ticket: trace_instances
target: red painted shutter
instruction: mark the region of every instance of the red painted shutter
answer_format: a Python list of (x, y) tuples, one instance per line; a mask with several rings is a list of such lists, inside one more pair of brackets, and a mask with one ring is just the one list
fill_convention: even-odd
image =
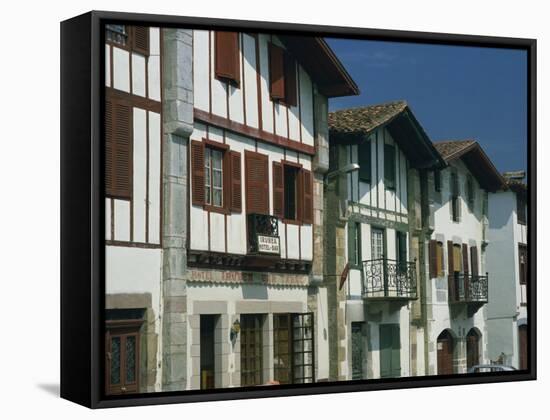
[(290, 106), (297, 106), (297, 83), (296, 62), (289, 54), (285, 54), (284, 60), (285, 68), (284, 80), (285, 82), (285, 103)]
[(300, 172), (302, 175), (302, 191), (303, 199), (299, 203), (304, 206), (301, 215), (301, 219), (303, 223), (308, 224), (313, 224), (313, 179), (311, 171), (307, 170), (301, 170)]
[(111, 100), (106, 100), (105, 109), (105, 190), (107, 195), (111, 195), (113, 188), (113, 152), (114, 148), (113, 141), (113, 130), (114, 126), (113, 109), (113, 105)]
[(132, 108), (127, 102), (111, 100), (112, 113), (111, 130), (108, 134), (110, 141), (112, 159), (111, 163), (112, 165), (109, 195), (120, 198), (130, 199), (132, 195), (132, 164), (133, 160), (132, 151)]
[(193, 140), (191, 143), (192, 188), (192, 205), (204, 205), (205, 201), (205, 176), (204, 172), (205, 168), (204, 155), (204, 145), (202, 142)]
[(278, 162), (273, 162), (272, 166), (273, 174), (273, 212), (276, 217), (283, 218), (284, 214), (284, 193), (283, 170), (283, 165)]
[(284, 99), (285, 95), (284, 63), (284, 50), (270, 42), (269, 47), (270, 86), (270, 92), (272, 100), (279, 100)]
[(478, 257), (477, 246), (473, 246), (470, 248), (471, 260), (471, 269), (472, 275), (477, 275), (479, 274), (478, 261)]
[(149, 28), (147, 27), (135, 26), (137, 27), (133, 27), (132, 42), (132, 49), (137, 52), (145, 55), (149, 55)]
[(447, 241), (448, 255), (448, 287), (449, 301), (453, 301), (456, 300), (455, 293), (455, 287), (454, 268), (453, 241)]
[(239, 49), (238, 32), (215, 31), (215, 77), (227, 79), (238, 84), (240, 81), (240, 70)]
[(430, 240), (429, 245), (429, 272), (430, 278), (434, 278), (438, 276), (437, 269), (437, 241), (435, 240)]
[(230, 210), (234, 212), (242, 212), (242, 187), (241, 160), (241, 153), (232, 151), (230, 153), (231, 179), (231, 191)]
[(254, 152), (245, 151), (245, 158), (246, 184), (246, 203), (247, 207), (246, 212), (248, 213), (269, 214), (269, 205), (268, 170), (268, 157)]

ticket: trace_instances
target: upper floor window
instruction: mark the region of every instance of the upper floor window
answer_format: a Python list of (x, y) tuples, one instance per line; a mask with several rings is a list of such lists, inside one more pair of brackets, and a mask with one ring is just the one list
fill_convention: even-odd
[(453, 222), (460, 222), (460, 209), (459, 190), (459, 186), (458, 175), (454, 170), (451, 174), (450, 179), (451, 201), (450, 206), (451, 204), (451, 217)]
[(283, 162), (273, 162), (272, 174), (273, 178), (273, 212), (275, 216), (283, 218), (288, 222), (301, 222), (310, 224), (313, 220), (313, 181), (311, 171), (303, 169), (301, 165), (285, 161)]
[(384, 151), (384, 171), (385, 185), (386, 189), (395, 190), (396, 186), (396, 156), (395, 147), (389, 144), (385, 144)]
[(517, 210), (517, 217), (518, 223), (522, 224), (526, 224), (527, 220), (527, 206), (525, 198), (526, 197), (521, 194), (516, 194), (517, 200), (516, 198)]
[(357, 266), (361, 265), (361, 223), (352, 221), (348, 222), (348, 261), (350, 265)]
[(205, 204), (212, 205), (218, 207), (223, 207), (223, 152), (217, 149), (206, 147), (205, 150)]
[(225, 80), (236, 85), (240, 85), (240, 69), (238, 32), (216, 31), (215, 34), (215, 74), (217, 78)]
[(358, 149), (358, 160), (360, 168), (359, 169), (359, 180), (367, 183), (371, 183), (371, 144), (370, 139), (359, 144)]
[(520, 244), (518, 248), (519, 254), (519, 280), (520, 284), (527, 284), (527, 246), (522, 244)]
[(443, 243), (435, 240), (431, 240), (429, 244), (429, 264), (430, 278), (442, 277), (444, 268), (444, 250)]
[(473, 179), (471, 175), (467, 176), (466, 186), (467, 200), (470, 210), (473, 210), (475, 202), (475, 195), (474, 184)]
[(149, 27), (137, 26), (132, 26), (116, 24), (108, 24), (105, 26), (106, 34), (105, 32), (106, 41), (115, 44), (120, 47), (126, 49), (145, 55), (149, 55), (149, 42), (150, 36), (149, 31), (150, 31)]
[(270, 43), (269, 48), (270, 89), (270, 95), (272, 100), (281, 102), (289, 106), (297, 106), (297, 64), (294, 58), (280, 46)]

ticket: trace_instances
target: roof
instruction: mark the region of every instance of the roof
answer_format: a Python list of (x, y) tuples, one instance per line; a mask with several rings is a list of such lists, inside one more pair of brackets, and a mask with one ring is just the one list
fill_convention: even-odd
[(428, 136), (412, 112), (406, 101), (399, 100), (380, 104), (340, 110), (329, 113), (328, 119), (330, 140), (346, 144), (361, 143), (378, 128), (386, 127), (395, 141), (415, 168), (443, 168), (446, 164), (434, 147)]
[(407, 103), (403, 100), (374, 105), (340, 110), (330, 113), (328, 118), (329, 128), (331, 132), (337, 132), (340, 134), (357, 134), (368, 135), (375, 129), (380, 126), (387, 123), (408, 107)]
[(457, 159), (461, 159), (483, 188), (490, 192), (494, 192), (504, 187), (506, 181), (497, 170), (494, 165), (481, 147), (478, 142), (472, 139), (465, 140), (448, 140), (435, 142), (434, 145), (443, 158), (448, 164)]
[(285, 45), (287, 49), (296, 57), (300, 63), (315, 82), (320, 93), (328, 97), (334, 97), (356, 95), (360, 93), (358, 86), (349, 74), (330, 47), (323, 38), (300, 35), (280, 35), (279, 38)]

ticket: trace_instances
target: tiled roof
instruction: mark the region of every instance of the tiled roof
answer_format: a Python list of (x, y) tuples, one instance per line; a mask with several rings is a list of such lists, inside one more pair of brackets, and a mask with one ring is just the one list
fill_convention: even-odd
[(330, 112), (328, 118), (329, 128), (331, 132), (343, 134), (367, 134), (377, 127), (388, 122), (407, 108), (407, 101), (401, 100), (382, 104), (363, 107), (352, 108)]
[(433, 143), (436, 149), (446, 161), (448, 161), (463, 154), (476, 144), (476, 140), (447, 140), (445, 141), (439, 141)]

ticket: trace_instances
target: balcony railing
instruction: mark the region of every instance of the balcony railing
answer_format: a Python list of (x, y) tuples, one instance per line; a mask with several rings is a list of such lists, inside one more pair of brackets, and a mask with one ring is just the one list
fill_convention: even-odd
[(399, 261), (383, 258), (378, 259), (363, 261), (363, 298), (368, 299), (387, 299), (391, 300), (404, 299), (411, 300), (417, 298), (416, 262)]
[(248, 254), (262, 254), (280, 256), (280, 243), (278, 229), (278, 218), (270, 215), (258, 214), (247, 214), (248, 238), (248, 247), (247, 245)]
[(456, 273), (450, 278), (449, 291), (449, 301), (452, 303), (475, 303), (482, 304), (488, 302), (488, 273), (485, 275), (476, 275), (460, 273)]

